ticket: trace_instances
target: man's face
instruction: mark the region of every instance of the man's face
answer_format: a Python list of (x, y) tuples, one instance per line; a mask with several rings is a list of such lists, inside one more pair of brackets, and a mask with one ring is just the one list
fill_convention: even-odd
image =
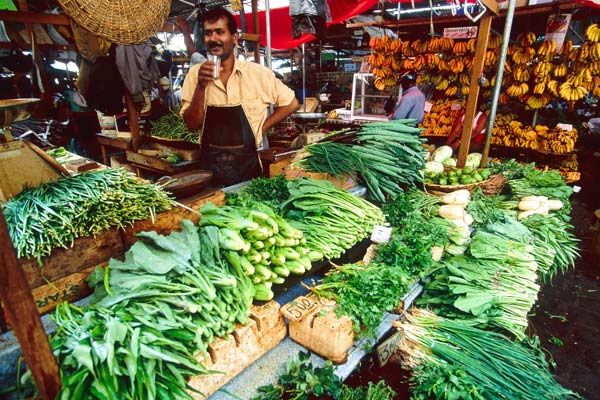
[(227, 21), (225, 18), (221, 18), (216, 21), (204, 23), (204, 38), (206, 46), (210, 54), (221, 56), (221, 59), (227, 59), (233, 55), (233, 49), (237, 46), (238, 40), (237, 34), (231, 34), (227, 26)]

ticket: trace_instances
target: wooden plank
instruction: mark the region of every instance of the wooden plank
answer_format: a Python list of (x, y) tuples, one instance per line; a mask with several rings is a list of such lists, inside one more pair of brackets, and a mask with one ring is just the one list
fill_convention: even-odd
[(19, 266), (18, 260), (9, 235), (4, 216), (0, 209), (0, 300), (3, 304), (9, 323), (12, 327), (15, 335), (19, 342), (25, 361), (31, 372), (42, 399), (51, 400), (55, 399), (60, 389), (60, 378), (58, 366), (52, 352), (23, 271)]
[(212, 187), (207, 187), (199, 194), (182, 199), (181, 203), (195, 210), (199, 211), (206, 203), (211, 202), (217, 206), (221, 206), (225, 205), (225, 193), (219, 189)]
[[(215, 374), (193, 377), (189, 382), (190, 386), (208, 396), (215, 392), (265, 353), (276, 346), (286, 336), (286, 326), (283, 318), (279, 311), (279, 305), (273, 300), (261, 306), (252, 306), (249, 323), (244, 326), (238, 325), (233, 333), (225, 338), (218, 339), (209, 346), (209, 357), (201, 359), (204, 366), (208, 369), (222, 372), (222, 374)], [(196, 393), (190, 393), (195, 399), (204, 400), (205, 397)]]
[(126, 88), (124, 96), (126, 101), (126, 107), (128, 116), (128, 120), (131, 133), (131, 150), (137, 151), (141, 145), (142, 139), (139, 127), (138, 114), (135, 103), (133, 100), (132, 96)]
[(482, 75), (487, 47), (488, 42), (491, 30), (491, 25), (493, 17), (489, 15), (485, 15), (482, 19), (479, 27), (473, 66), (472, 68), (469, 94), (466, 105), (464, 121), (459, 150), (457, 165), (460, 168), (464, 168), (469, 150), (471, 136), (474, 120), (477, 110), (477, 106), (480, 89), (479, 80)]
[[(258, 0), (251, 0), (252, 17), (253, 25), (253, 34), (259, 34), (258, 10)], [(260, 42), (255, 42), (254, 53), (254, 62), (261, 64), (260, 63)]]
[(121, 234), (117, 228), (113, 228), (105, 231), (99, 234), (95, 237), (91, 236), (79, 238), (73, 242), (73, 246), (67, 249), (61, 248), (54, 249), (50, 255), (44, 258), (42, 266), (39, 266), (35, 259), (21, 259), (21, 267), (24, 273), (30, 288), (35, 288), (56, 280), (81, 271), (87, 268), (107, 261), (111, 258), (117, 257), (121, 257), (124, 252)]
[(488, 10), (494, 14), (495, 15), (499, 15), (499, 8), (498, 1), (496, 0), (482, 0), (482, 2)]
[[(70, 302), (74, 302), (91, 294), (93, 291), (87, 284), (86, 280), (89, 274), (93, 272), (97, 266), (91, 266), (73, 274), (44, 285), (37, 287), (32, 290), (32, 295), (40, 314), (44, 314), (53, 311), (59, 303), (66, 301)], [(98, 266), (105, 266), (105, 263)]]
[(126, 228), (121, 232), (122, 241), (125, 251), (137, 241), (136, 234), (145, 231), (155, 231), (159, 234), (167, 235), (173, 231), (179, 231), (181, 223), (184, 219), (188, 219), (195, 223), (199, 223), (199, 218), (198, 214), (179, 208), (173, 208), (173, 209), (159, 213), (155, 216), (154, 220), (150, 219), (135, 222), (132, 226)]
[(0, 21), (13, 22), (17, 22), (25, 24), (30, 24), (34, 23), (45, 24), (69, 26), (70, 24), (68, 16), (64, 14), (49, 14), (24, 11), (12, 11), (0, 10)]
[(240, 35), (240, 39), (257, 43), (259, 43), (261, 39), (259, 34), (247, 33), (241, 33)]

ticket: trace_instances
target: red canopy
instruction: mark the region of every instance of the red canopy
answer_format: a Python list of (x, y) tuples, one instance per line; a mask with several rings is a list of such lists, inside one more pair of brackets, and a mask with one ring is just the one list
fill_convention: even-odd
[[(274, 49), (285, 49), (294, 48), (317, 38), (313, 35), (305, 34), (296, 39), (291, 38), (292, 26), (291, 17), (289, 14), (289, 7), (283, 7), (281, 8), (271, 9), (270, 15), (271, 23), (271, 47)], [(377, 0), (327, 0), (332, 18), (328, 25), (342, 22), (366, 11), (372, 8), (377, 2)], [(261, 35), (261, 45), (266, 46), (265, 12), (261, 10), (258, 14), (259, 32)], [(251, 14), (246, 14), (248, 32), (253, 32), (253, 27)], [(239, 15), (235, 16), (239, 25)]]
[(587, 6), (592, 7), (600, 8), (600, 0), (576, 0), (579, 2)]

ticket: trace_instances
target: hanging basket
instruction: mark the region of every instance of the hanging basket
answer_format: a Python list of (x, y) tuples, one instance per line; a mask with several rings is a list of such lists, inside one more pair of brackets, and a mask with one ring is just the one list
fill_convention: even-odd
[(114, 43), (127, 45), (144, 42), (162, 28), (169, 14), (171, 0), (58, 0), (65, 12), (79, 25), (99, 36), (107, 39)]

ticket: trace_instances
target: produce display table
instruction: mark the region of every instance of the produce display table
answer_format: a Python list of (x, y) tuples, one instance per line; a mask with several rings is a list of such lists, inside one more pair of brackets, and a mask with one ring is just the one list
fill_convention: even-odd
[(100, 145), (101, 149), (102, 159), (104, 165), (110, 165), (110, 160), (107, 152), (107, 148), (115, 148), (125, 150), (129, 149), (129, 144), (131, 140), (131, 134), (127, 132), (122, 132), (116, 136), (112, 136), (100, 133), (96, 135), (97, 140)]

